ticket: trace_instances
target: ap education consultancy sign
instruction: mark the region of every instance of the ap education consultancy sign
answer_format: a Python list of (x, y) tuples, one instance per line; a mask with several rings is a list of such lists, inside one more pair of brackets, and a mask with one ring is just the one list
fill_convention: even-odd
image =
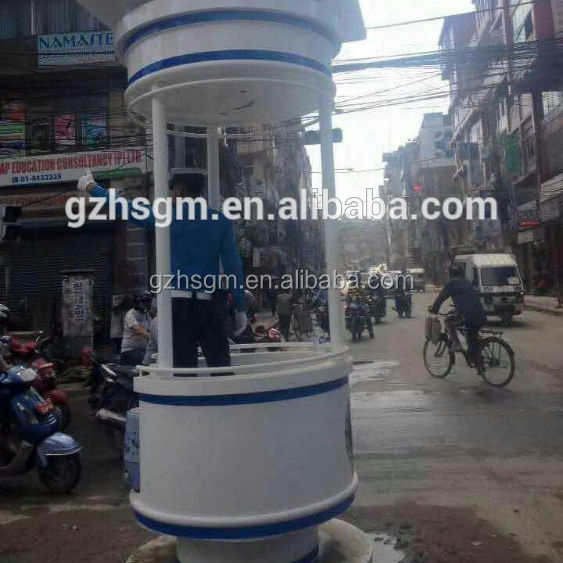
[(86, 170), (91, 169), (97, 179), (111, 179), (141, 175), (147, 172), (147, 165), (145, 155), (145, 151), (141, 146), (133, 148), (50, 155), (4, 160), (0, 160), (0, 187), (9, 186), (21, 186), (39, 184), (46, 184), (76, 181)]
[(90, 31), (84, 32), (54, 34), (38, 36), (38, 67), (65, 65), (80, 65), (98, 63), (110, 63), (116, 61), (113, 43), (113, 34), (109, 31)]

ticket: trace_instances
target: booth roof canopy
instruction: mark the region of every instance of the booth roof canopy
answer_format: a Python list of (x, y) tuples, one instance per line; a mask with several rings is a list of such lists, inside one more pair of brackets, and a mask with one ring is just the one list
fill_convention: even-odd
[[(178, 7), (175, 13), (187, 13), (193, 11), (225, 9), (258, 9), (294, 13), (305, 13), (304, 6), (311, 5), (310, 14), (313, 12), (314, 6), (321, 5), (321, 9), (314, 9), (319, 13), (323, 13), (322, 4), (326, 4), (328, 10), (336, 9), (338, 26), (336, 30), (342, 42), (357, 41), (365, 39), (366, 33), (359, 0), (203, 0), (188, 0), (175, 2)], [(89, 12), (111, 29), (115, 29), (119, 21), (129, 12), (145, 4), (149, 4), (155, 0), (78, 0)], [(309, 19), (318, 19), (314, 15), (309, 15)]]

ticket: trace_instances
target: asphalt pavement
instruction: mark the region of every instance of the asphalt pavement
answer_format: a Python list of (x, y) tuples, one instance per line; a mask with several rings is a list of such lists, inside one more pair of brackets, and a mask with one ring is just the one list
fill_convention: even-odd
[[(415, 294), (413, 319), (398, 319), (391, 309), (384, 324), (376, 329), (375, 340), (352, 345), (351, 352), (357, 359), (374, 361), (358, 367), (352, 378), (352, 395), (356, 460), (361, 482), (357, 505), (375, 515), (394, 506), (408, 506), (431, 513), (441, 508), (466, 509), (468, 519), (479, 518), (490, 524), (492, 537), (512, 537), (524, 554), (544, 557), (555, 563), (563, 560), (563, 319), (528, 310), (507, 330), (493, 319), (489, 324), (494, 330), (503, 330), (516, 355), (516, 375), (509, 387), (502, 390), (490, 387), (459, 358), (450, 376), (444, 380), (435, 380), (425, 371), (422, 358), (426, 311), (436, 294)], [(467, 550), (475, 550), (475, 541), (481, 546), (481, 540), (465, 539)], [(485, 561), (483, 552), (476, 560)], [(454, 533), (463, 535), (461, 527)]]
[[(356, 467), (361, 482), (355, 506), (346, 516), (384, 544), (395, 543), (417, 563), (528, 563), (563, 562), (563, 318), (527, 310), (504, 335), (516, 351), (516, 377), (505, 390), (492, 389), (460, 361), (446, 380), (433, 380), (424, 369), (422, 358), (426, 309), (434, 294), (415, 294), (413, 319), (397, 319), (391, 307), (383, 325), (376, 327), (375, 339), (349, 345), (352, 356), (359, 362), (352, 377), (351, 393)], [(73, 394), (74, 419), (70, 430), (84, 446), (84, 476), (75, 493), (61, 498), (45, 494), (34, 474), (0, 482), (0, 563), (73, 562), (95, 563), (120, 563), (139, 545), (152, 536), (138, 527), (128, 510), (127, 491), (122, 480), (120, 464), (106, 442), (103, 429), (94, 423), (87, 408), (85, 389), (76, 388)]]

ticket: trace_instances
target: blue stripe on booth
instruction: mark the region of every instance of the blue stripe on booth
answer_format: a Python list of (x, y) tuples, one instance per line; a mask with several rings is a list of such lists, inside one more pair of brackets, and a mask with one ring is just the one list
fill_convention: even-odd
[(155, 532), (169, 536), (202, 540), (250, 540), (270, 537), (298, 531), (307, 528), (319, 525), (346, 511), (352, 504), (354, 500), (354, 494), (345, 500), (331, 508), (313, 515), (279, 523), (246, 527), (222, 527), (216, 528), (181, 526), (156, 521), (135, 512), (135, 516), (138, 522), (145, 527)]
[(324, 37), (336, 46), (340, 43), (337, 37), (330, 33), (322, 26), (312, 21), (286, 14), (257, 10), (244, 10), (228, 9), (177, 15), (149, 23), (133, 33), (127, 40), (124, 47), (126, 51), (137, 42), (141, 41), (154, 34), (165, 32), (176, 28), (205, 23), (249, 21), (286, 24), (294, 26), (314, 32)]
[(159, 405), (176, 406), (226, 406), (256, 404), (285, 401), (318, 395), (330, 392), (338, 389), (347, 385), (349, 380), (347, 376), (336, 380), (308, 386), (281, 390), (259, 392), (239, 394), (204, 396), (165, 396), (142, 393), (138, 394), (141, 402)]
[(129, 79), (129, 85), (148, 75), (167, 69), (205, 62), (224, 61), (263, 61), (287, 63), (305, 67), (322, 73), (328, 76), (332, 75), (331, 69), (316, 60), (291, 53), (263, 50), (252, 50), (236, 49), (232, 50), (215, 51), (185, 54), (172, 57), (151, 63), (138, 71)]

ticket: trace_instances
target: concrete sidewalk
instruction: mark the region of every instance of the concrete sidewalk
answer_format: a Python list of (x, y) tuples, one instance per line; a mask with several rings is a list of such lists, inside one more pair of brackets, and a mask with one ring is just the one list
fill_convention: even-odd
[(525, 301), (527, 309), (533, 310), (557, 316), (563, 316), (563, 308), (557, 308), (558, 303), (556, 297), (546, 296), (540, 296), (526, 295)]

